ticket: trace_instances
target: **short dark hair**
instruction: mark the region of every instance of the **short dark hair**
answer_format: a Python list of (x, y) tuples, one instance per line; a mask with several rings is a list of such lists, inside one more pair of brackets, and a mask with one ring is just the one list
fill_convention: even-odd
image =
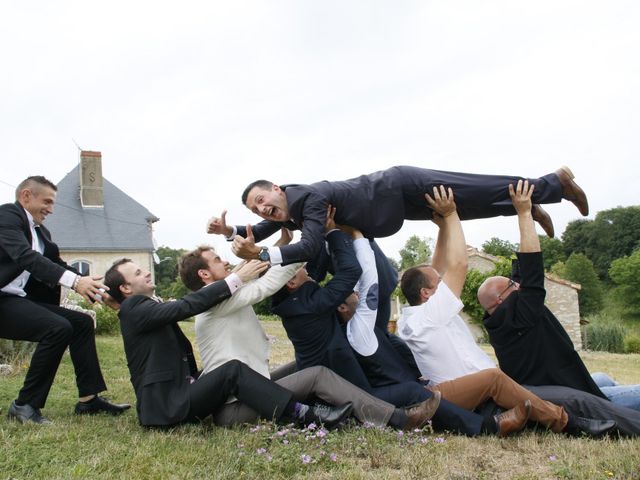
[(419, 305), (421, 302), (420, 290), (423, 288), (433, 288), (430, 284), (428, 276), (423, 272), (427, 268), (434, 268), (424, 264), (418, 266), (412, 267), (406, 270), (403, 274), (400, 281), (400, 285), (402, 292), (410, 305), (413, 306)]
[(245, 189), (242, 194), (242, 205), (246, 205), (248, 195), (251, 190), (256, 187), (267, 190), (272, 188), (274, 184), (269, 181), (261, 179), (262, 180), (257, 180), (249, 184)]
[(17, 201), (19, 198), (20, 192), (26, 188), (32, 188), (36, 184), (53, 189), (55, 191), (57, 191), (57, 186), (52, 182), (43, 176), (37, 175), (39, 176), (30, 176), (25, 179), (17, 186), (15, 194)]
[(195, 249), (182, 255), (178, 263), (179, 274), (182, 281), (187, 288), (192, 291), (196, 291), (203, 287), (204, 283), (198, 274), (198, 270), (207, 268), (208, 266), (202, 255), (205, 251), (216, 251), (213, 247), (206, 245), (201, 245)]
[(127, 283), (118, 268), (122, 265), (133, 261), (128, 258), (122, 258), (122, 259), (115, 261), (105, 274), (104, 283), (109, 289), (108, 294), (121, 305), (125, 298), (119, 287)]

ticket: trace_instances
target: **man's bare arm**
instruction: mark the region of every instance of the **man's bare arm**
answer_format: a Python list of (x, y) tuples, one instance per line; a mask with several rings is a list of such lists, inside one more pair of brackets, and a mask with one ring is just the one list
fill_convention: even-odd
[(448, 238), (447, 225), (442, 216), (434, 212), (432, 220), (438, 227), (438, 234), (433, 253), (431, 264), (435, 270), (439, 272), (441, 276), (445, 273), (447, 264), (447, 242)]
[(455, 295), (460, 297), (465, 281), (468, 263), (465, 238), (457, 211), (452, 188), (446, 189), (442, 186), (433, 188), (433, 198), (426, 193), (425, 197), (430, 207), (438, 214), (442, 217), (445, 226), (446, 242), (446, 250), (445, 254), (446, 258), (445, 271), (442, 279)]

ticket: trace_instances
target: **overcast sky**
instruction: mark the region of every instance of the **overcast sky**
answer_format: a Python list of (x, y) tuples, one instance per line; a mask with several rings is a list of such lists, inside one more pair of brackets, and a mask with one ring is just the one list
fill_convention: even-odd
[[(186, 249), (203, 242), (212, 243), (233, 260), (226, 243), (205, 234), (206, 219), (226, 208), (232, 224), (259, 221), (241, 205), (240, 195), (247, 182), (263, 177), (278, 183), (308, 183), (325, 179), (343, 179), (402, 164), (454, 171), (539, 176), (568, 164), (589, 196), (592, 218), (600, 210), (637, 204), (640, 175), (640, 3), (636, 1), (388, 1), (366, 0), (338, 1), (94, 1), (3, 2), (0, 11), (0, 159), (0, 202), (13, 201), (13, 188), (28, 175), (43, 174), (56, 183), (79, 162), (78, 147), (103, 152), (103, 175), (162, 219), (154, 225), (157, 244)], [(464, 223), (468, 244), (478, 246), (493, 236), (517, 242), (517, 227), (514, 217)], [(436, 227), (428, 222), (410, 222), (398, 234), (380, 243), (388, 255), (394, 257), (411, 233), (434, 238)], [(581, 217), (571, 203), (547, 206), (559, 236), (570, 221)]]

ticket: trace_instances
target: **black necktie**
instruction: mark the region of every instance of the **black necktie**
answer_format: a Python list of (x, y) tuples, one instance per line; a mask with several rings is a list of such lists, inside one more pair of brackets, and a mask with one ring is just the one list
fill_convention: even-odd
[(42, 230), (39, 225), (35, 225), (34, 228), (36, 232), (36, 234), (38, 238), (41, 243), (43, 254), (46, 249), (47, 241), (44, 235)]

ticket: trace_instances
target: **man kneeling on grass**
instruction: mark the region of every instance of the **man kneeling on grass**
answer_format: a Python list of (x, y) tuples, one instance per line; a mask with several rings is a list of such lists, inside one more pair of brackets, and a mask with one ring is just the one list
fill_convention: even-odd
[[(231, 395), (266, 419), (303, 424), (313, 422), (322, 423), (329, 428), (338, 424), (351, 413), (353, 406), (350, 401), (338, 407), (310, 406), (295, 400), (291, 392), (261, 375), (238, 360), (230, 360), (209, 372), (199, 376), (191, 344), (176, 323), (203, 312), (229, 298), (247, 282), (266, 270), (268, 263), (252, 261), (225, 278), (179, 300), (163, 303), (154, 297), (155, 287), (150, 273), (127, 258), (114, 263), (105, 276), (105, 283), (110, 289), (109, 305), (119, 309), (120, 324), (132, 383), (136, 394), (138, 419), (143, 426), (168, 426), (200, 420), (219, 411)], [(421, 408), (421, 412), (411, 412), (423, 425), (427, 421)]]

